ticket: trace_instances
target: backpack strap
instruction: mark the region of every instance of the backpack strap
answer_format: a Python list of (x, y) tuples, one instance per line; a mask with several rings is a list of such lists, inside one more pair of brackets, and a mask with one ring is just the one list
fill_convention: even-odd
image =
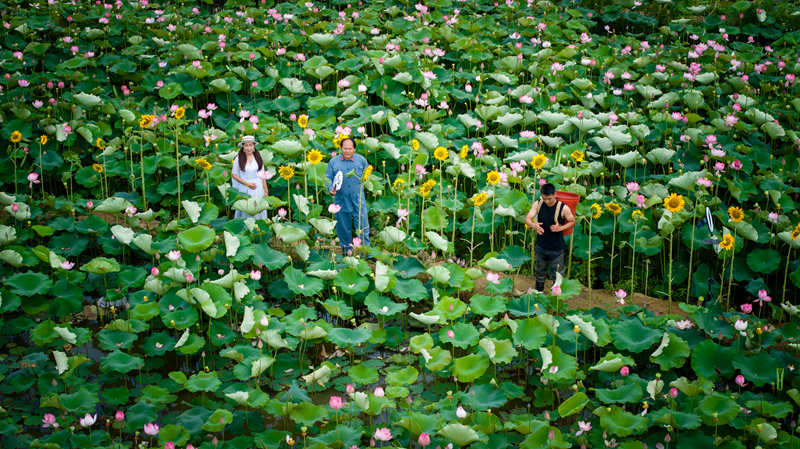
[(554, 219), (557, 224), (560, 224), (561, 214), (564, 203), (557, 201), (555, 215)]

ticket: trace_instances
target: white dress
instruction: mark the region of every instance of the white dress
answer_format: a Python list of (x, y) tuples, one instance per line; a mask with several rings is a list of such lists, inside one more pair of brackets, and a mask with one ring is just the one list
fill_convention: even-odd
[[(259, 198), (264, 196), (263, 181), (257, 175), (259, 169), (256, 160), (254, 159), (247, 163), (243, 172), (240, 168), (238, 159), (238, 155), (233, 162), (232, 173), (244, 180), (249, 182), (253, 182), (257, 185), (256, 189), (252, 189), (232, 178), (232, 184), (235, 189), (246, 196), (253, 198)], [(246, 213), (236, 210), (233, 218), (243, 218), (252, 217), (257, 220), (267, 220), (267, 211), (263, 211), (253, 216), (247, 215)]]

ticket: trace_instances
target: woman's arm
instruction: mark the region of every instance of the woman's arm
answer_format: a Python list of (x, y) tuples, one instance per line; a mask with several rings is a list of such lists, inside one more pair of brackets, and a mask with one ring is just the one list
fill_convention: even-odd
[(265, 179), (262, 180), (263, 184), (264, 196), (268, 196), (268, 191), (267, 180)]
[(236, 174), (232, 174), (232, 178), (238, 182), (249, 187), (249, 188), (254, 189), (256, 188), (256, 184), (254, 183), (249, 182), (243, 179), (237, 175)]

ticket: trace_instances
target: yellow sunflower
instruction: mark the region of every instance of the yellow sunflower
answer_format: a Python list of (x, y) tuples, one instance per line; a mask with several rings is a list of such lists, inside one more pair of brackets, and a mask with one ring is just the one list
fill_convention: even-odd
[(148, 128), (152, 125), (153, 119), (156, 118), (152, 115), (142, 115), (142, 116), (141, 120), (139, 124), (141, 128)]
[(420, 191), (422, 195), (427, 197), (431, 192), (432, 188), (437, 184), (436, 182), (432, 180), (428, 180), (420, 187)]
[(340, 133), (338, 134), (337, 134), (333, 140), (333, 142), (336, 148), (340, 148), (341, 146), (342, 141), (343, 141), (349, 137), (347, 134)]
[(638, 221), (644, 219), (645, 217), (644, 213), (642, 211), (637, 209), (638, 210), (634, 210), (632, 214), (632, 218), (634, 221)]
[(209, 162), (204, 159), (206, 158), (201, 158), (196, 161), (197, 166), (204, 170), (209, 170), (213, 167), (212, 166)]
[(792, 241), (793, 240), (797, 240), (800, 236), (800, 224), (798, 224), (794, 229), (791, 234)]
[(471, 200), (474, 206), (478, 207), (484, 204), (488, 199), (488, 195), (485, 193), (480, 193), (475, 195), (469, 200)]
[(17, 143), (21, 141), (22, 137), (22, 134), (18, 131), (14, 131), (11, 135), (11, 140), (13, 143)]
[(420, 147), (420, 144), (418, 140), (417, 139), (413, 139), (411, 143), (412, 148), (416, 151), (418, 151)]
[(547, 157), (543, 154), (537, 154), (533, 159), (531, 162), (532, 167), (536, 170), (539, 170), (543, 168), (547, 161)]
[(181, 119), (185, 117), (185, 108), (181, 107), (180, 107), (178, 108), (177, 108), (174, 114), (174, 117), (177, 119)]
[(490, 184), (495, 185), (501, 180), (500, 174), (497, 171), (493, 170), (489, 172), (487, 176), (487, 180)]
[(362, 180), (364, 181), (368, 180), (368, 179), (371, 174), (373, 170), (373, 166), (371, 165), (369, 165), (364, 171), (362, 176)]
[(297, 122), (300, 127), (304, 129), (308, 126), (308, 116), (304, 114), (298, 117)]
[(590, 209), (592, 218), (595, 219), (599, 219), (602, 214), (602, 208), (599, 204), (595, 203), (591, 205)]
[(720, 243), (720, 247), (724, 249), (725, 250), (729, 250), (733, 248), (735, 243), (735, 239), (732, 234), (726, 234), (723, 239)]
[(579, 150), (576, 150), (572, 152), (570, 156), (578, 163), (580, 163), (584, 158), (584, 153)]
[(323, 154), (319, 151), (315, 149), (314, 149), (307, 154), (307, 161), (313, 165), (315, 165), (319, 163), (323, 160)]
[(405, 181), (402, 179), (398, 177), (394, 182), (393, 185), (393, 189), (398, 190), (399, 190), (404, 187)]
[(47, 143), (48, 139), (47, 135), (41, 135), (40, 140), (41, 145), (45, 145)]
[(606, 208), (615, 215), (618, 215), (622, 210), (620, 206), (616, 203), (608, 203), (607, 205), (606, 203)]
[(96, 141), (96, 146), (100, 149), (104, 149), (106, 145), (105, 145), (104, 141), (100, 138), (99, 137)]
[(92, 165), (93, 170), (97, 172), (98, 173), (102, 173), (103, 169), (104, 168), (100, 165), (95, 163), (95, 164)]
[(731, 221), (737, 223), (742, 221), (744, 217), (744, 213), (742, 209), (737, 207), (730, 207), (727, 212), (729, 217)]
[(437, 160), (442, 161), (444, 161), (448, 156), (448, 150), (443, 147), (439, 146), (434, 151), (434, 156)]
[(289, 166), (281, 166), (279, 169), (279, 175), (283, 178), (288, 181), (294, 176), (295, 172), (294, 168)]
[(668, 197), (664, 199), (664, 204), (667, 210), (674, 213), (682, 211), (685, 205), (685, 202), (682, 195), (677, 195), (679, 194), (671, 193)]
[(466, 145), (463, 145), (459, 154), (459, 156), (461, 159), (465, 159), (467, 157), (469, 149), (469, 146), (465, 144)]

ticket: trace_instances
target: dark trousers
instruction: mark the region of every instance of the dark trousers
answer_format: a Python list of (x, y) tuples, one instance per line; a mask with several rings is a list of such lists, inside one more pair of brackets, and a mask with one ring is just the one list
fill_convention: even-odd
[(565, 269), (565, 265), (564, 261), (565, 255), (565, 250), (555, 251), (549, 251), (542, 248), (537, 245), (535, 248), (535, 261), (534, 268), (536, 280), (536, 290), (543, 292), (548, 270), (553, 281), (556, 279), (556, 273), (560, 273), (564, 277)]

